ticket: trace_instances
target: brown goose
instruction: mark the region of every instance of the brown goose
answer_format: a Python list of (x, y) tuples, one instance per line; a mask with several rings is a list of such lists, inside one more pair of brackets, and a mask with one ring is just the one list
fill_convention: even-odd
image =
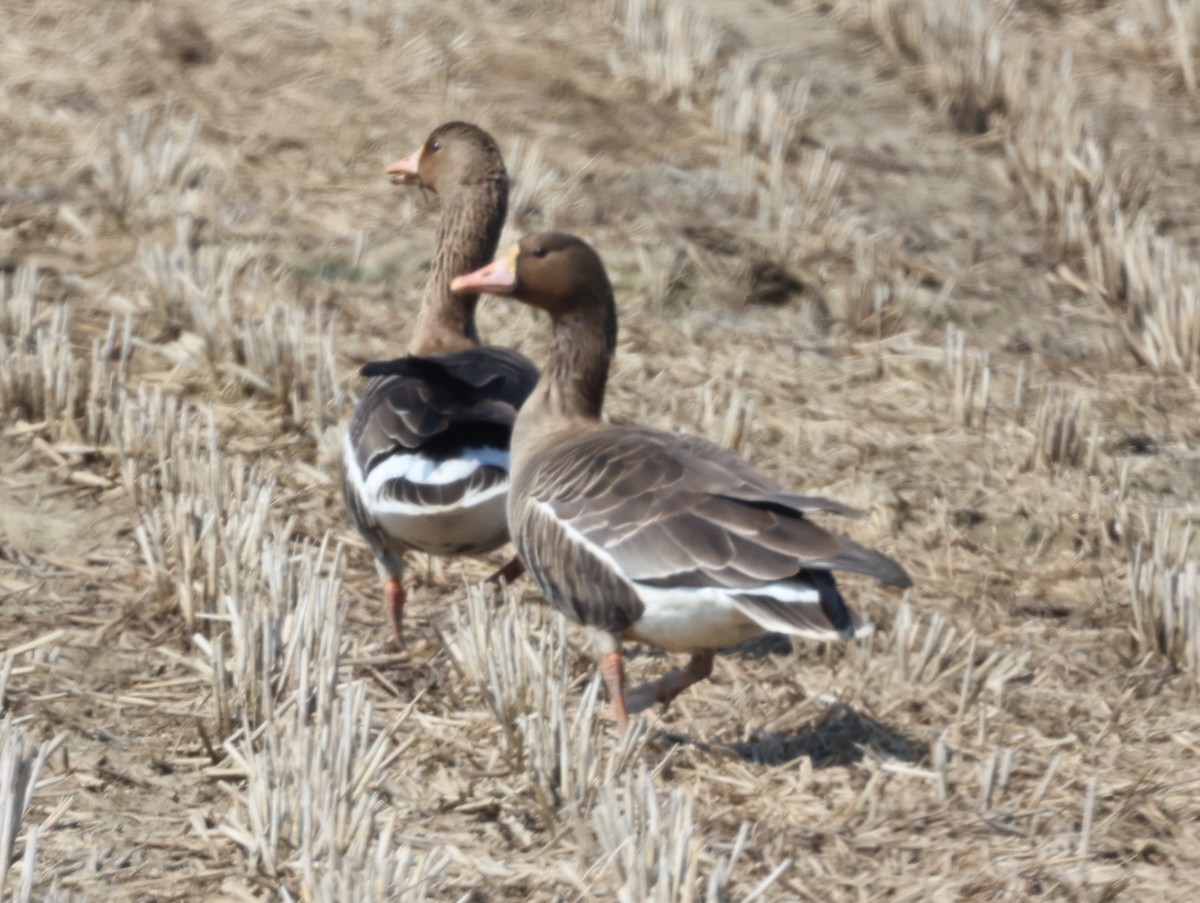
[[(383, 580), (386, 603), (396, 642), (403, 643), (403, 552), (413, 550), (440, 555), (478, 554), (500, 547), (508, 538), (505, 512), (511, 431), (517, 412), (537, 381), (537, 369), (526, 357), (512, 350), (481, 345), (475, 323), (476, 296), (452, 291), (451, 276), (482, 265), (494, 255), (506, 214), (508, 182), (502, 157), (491, 135), (472, 125), (455, 121), (438, 127), (419, 150), (388, 167), (394, 183), (422, 185), (438, 193), (442, 206), (431, 272), (405, 358), (366, 364), (361, 373), (370, 378), (343, 441), (343, 494), (351, 519), (372, 548)], [(522, 571), (516, 558), (497, 574), (511, 580)]]
[[(613, 295), (603, 264), (590, 246), (574, 236), (549, 233), (527, 237), (491, 265), (452, 281), (453, 289), (507, 295), (549, 313), (553, 327), (551, 349), (540, 383), (519, 413), (513, 435), (512, 482), (508, 502), (509, 523), (518, 551), (544, 596), (565, 615), (590, 628), (602, 655), (601, 668), (618, 722), (625, 728), (628, 715), (659, 701), (665, 705), (686, 687), (711, 675), (714, 650), (769, 630), (822, 640), (870, 632), (841, 597), (831, 571), (862, 573), (894, 587), (911, 586), (908, 576), (895, 561), (813, 524), (806, 512), (859, 513), (836, 502), (789, 492), (729, 450), (697, 437), (601, 421), (601, 412), (610, 360), (616, 345), (617, 321)], [(625, 692), (621, 640), (633, 640), (692, 654), (688, 665)]]

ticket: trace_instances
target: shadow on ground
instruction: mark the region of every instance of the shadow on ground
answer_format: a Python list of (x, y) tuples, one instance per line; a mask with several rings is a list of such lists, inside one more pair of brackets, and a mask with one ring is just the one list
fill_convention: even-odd
[(792, 734), (783, 735), (768, 733), (756, 735), (749, 741), (725, 743), (700, 743), (683, 736), (663, 732), (662, 739), (670, 745), (692, 745), (718, 754), (732, 752), (744, 760), (764, 765), (778, 766), (803, 758), (810, 759), (814, 768), (842, 767), (859, 763), (868, 750), (878, 758), (897, 760), (911, 764), (928, 760), (929, 744), (911, 738), (869, 716), (862, 714), (845, 704), (837, 704), (817, 721)]

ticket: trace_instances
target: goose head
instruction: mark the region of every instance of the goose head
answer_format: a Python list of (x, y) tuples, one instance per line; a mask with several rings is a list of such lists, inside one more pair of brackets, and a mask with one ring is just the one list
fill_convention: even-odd
[(432, 132), (421, 147), (407, 156), (391, 164), (386, 171), (394, 185), (412, 185), (427, 188), (440, 195), (445, 195), (479, 182), (504, 176), (505, 170), (502, 156), (493, 138), (486, 132), (474, 125), (462, 122), (449, 122), (440, 126)]
[(503, 255), (479, 270), (456, 278), (452, 283), (452, 289), (457, 292), (506, 296), (544, 311), (557, 320), (596, 309), (607, 312), (612, 305), (612, 288), (602, 261), (594, 249), (580, 238), (564, 233), (548, 232), (528, 235), (515, 244)]

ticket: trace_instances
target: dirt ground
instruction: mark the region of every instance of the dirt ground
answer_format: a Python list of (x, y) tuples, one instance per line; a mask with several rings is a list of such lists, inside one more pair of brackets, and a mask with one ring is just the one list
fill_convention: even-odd
[[(1192, 533), (1200, 497), (1200, 167), (1196, 3), (635, 0), (601, 4), (410, 0), (112, 2), (91, 8), (61, 0), (8, 0), (0, 13), (0, 708), (34, 745), (49, 744), (2, 899), (857, 900), (1191, 900), (1200, 898), (1200, 552)], [(473, 120), (496, 135), (515, 181), (505, 240), (548, 226), (584, 235), (603, 254), (618, 296), (621, 336), (606, 408), (612, 418), (693, 431), (732, 445), (785, 484), (868, 510), (845, 530), (903, 562), (916, 587), (902, 597), (848, 577), (846, 595), (878, 625), (874, 636), (848, 647), (767, 642), (719, 658), (714, 676), (644, 723), (628, 749), (594, 717), (592, 661), (571, 629), (563, 639), (525, 580), (499, 610), (467, 600), (502, 559), (410, 563), (409, 647), (392, 651), (371, 556), (344, 516), (336, 476), (339, 437), (365, 362), (402, 353), (431, 253), (437, 198), (390, 185), (382, 171), (448, 118)], [(485, 300), (480, 331), (541, 360), (547, 329), (524, 310)], [(631, 657), (636, 674), (661, 673), (668, 657), (647, 650)]]

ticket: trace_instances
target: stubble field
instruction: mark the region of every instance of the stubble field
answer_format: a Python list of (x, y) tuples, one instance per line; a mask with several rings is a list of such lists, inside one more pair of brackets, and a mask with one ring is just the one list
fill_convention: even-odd
[[(411, 0), (75, 4), (65, 0), (11, 0), (0, 9), (0, 870), (0, 900), (1192, 900), (1200, 897), (1200, 397), (1200, 111), (1196, 73), (1200, 4), (953, 0), (507, 2)], [(764, 642), (718, 658), (715, 674), (621, 740), (604, 720), (591, 656), (522, 579), (498, 606), (478, 582), (504, 560), (410, 561), (409, 646), (393, 651), (370, 554), (344, 517), (336, 476), (339, 441), (364, 362), (402, 353), (432, 250), (437, 198), (389, 185), (382, 169), (451, 118), (473, 120), (496, 135), (514, 181), (505, 240), (548, 226), (582, 234), (605, 258), (619, 299), (621, 336), (607, 406), (611, 418), (689, 430), (733, 446), (785, 484), (868, 510), (845, 530), (904, 563), (916, 586), (902, 597), (848, 577), (846, 595), (878, 625), (872, 638), (843, 647)], [(482, 302), (482, 333), (541, 360), (547, 328), (524, 310), (494, 299)], [(636, 680), (678, 663), (645, 649), (629, 663)]]

